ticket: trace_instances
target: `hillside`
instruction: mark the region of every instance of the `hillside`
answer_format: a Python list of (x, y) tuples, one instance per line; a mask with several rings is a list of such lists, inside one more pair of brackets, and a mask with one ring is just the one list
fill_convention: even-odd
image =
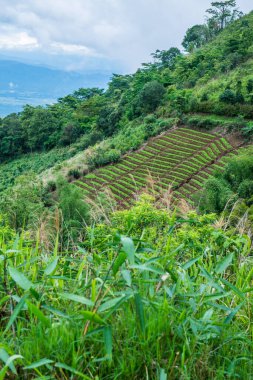
[[(252, 340), (253, 276), (253, 12), (243, 17), (234, 0), (212, 3), (205, 24), (194, 26), (187, 31), (183, 43), (189, 53), (182, 53), (176, 48), (152, 53), (152, 60), (130, 75), (113, 75), (105, 91), (99, 88), (79, 88), (50, 105), (26, 106), (21, 112), (9, 114), (0, 121), (0, 380), (194, 380), (253, 380)], [(60, 74), (47, 72), (46, 77), (50, 83), (37, 82), (45, 89), (61, 80), (62, 89), (66, 83)], [(30, 82), (23, 77), (23, 86), (28, 90)]]
[(77, 186), (83, 189), (85, 196), (94, 200), (102, 191), (109, 190), (117, 202), (122, 207), (129, 207), (137, 194), (143, 191), (149, 186), (152, 180), (152, 193), (158, 197), (169, 191), (177, 198), (186, 198), (189, 202), (194, 193), (201, 188), (206, 180), (212, 173), (216, 169), (222, 167), (225, 158), (235, 152), (239, 143), (235, 142), (233, 147), (225, 138), (219, 135), (201, 132), (186, 128), (179, 128), (165, 133), (159, 137), (151, 139), (144, 147), (144, 148), (126, 156), (116, 164), (107, 166), (87, 175), (81, 180), (74, 182)]

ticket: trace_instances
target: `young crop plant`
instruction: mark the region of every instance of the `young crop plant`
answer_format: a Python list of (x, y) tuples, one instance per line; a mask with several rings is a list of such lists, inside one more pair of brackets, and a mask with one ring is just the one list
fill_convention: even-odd
[(154, 179), (156, 187), (166, 189), (171, 185), (174, 189), (182, 186), (186, 183), (192, 184), (187, 192), (183, 192), (188, 200), (194, 193), (198, 189), (203, 186), (209, 175), (218, 167), (222, 167), (224, 161), (223, 157), (230, 154), (233, 149), (232, 145), (224, 138), (216, 134), (205, 133), (185, 128), (178, 128), (152, 140), (146, 144), (143, 148), (136, 152), (130, 153), (117, 163), (97, 170), (87, 176), (83, 177), (82, 181), (79, 180), (75, 183), (86, 190), (85, 195), (94, 199), (94, 195), (101, 193), (107, 188), (111, 189), (112, 194), (119, 203), (119, 208), (126, 204), (122, 202), (125, 197), (134, 199), (137, 192), (143, 190), (147, 187), (147, 182), (150, 177)]

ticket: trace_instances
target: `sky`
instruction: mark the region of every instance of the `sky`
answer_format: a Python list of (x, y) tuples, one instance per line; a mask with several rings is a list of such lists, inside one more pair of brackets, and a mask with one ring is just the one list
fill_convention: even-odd
[[(168, 49), (173, 46), (180, 47), (185, 32), (190, 26), (204, 22), (205, 11), (210, 5), (211, 0), (0, 0), (0, 57), (41, 64), (66, 70), (82, 71), (87, 70), (108, 70), (114, 72), (126, 73), (135, 71), (141, 63), (150, 61), (150, 54), (157, 49)], [(237, 3), (241, 10), (246, 13), (253, 10), (252, 0), (238, 0)]]

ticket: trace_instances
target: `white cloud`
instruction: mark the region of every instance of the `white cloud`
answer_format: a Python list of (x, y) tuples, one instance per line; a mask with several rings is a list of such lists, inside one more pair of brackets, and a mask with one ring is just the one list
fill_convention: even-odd
[[(0, 0), (0, 50), (30, 51), (34, 51), (34, 55), (43, 59), (43, 53), (46, 64), (50, 54), (55, 57), (58, 55), (67, 57), (61, 63), (63, 67), (74, 66), (69, 62), (69, 57), (73, 56), (73, 64), (79, 67), (88, 64), (91, 58), (103, 57), (108, 62), (114, 62), (119, 67), (123, 65), (126, 71), (131, 71), (138, 67), (140, 63), (148, 60), (150, 53), (158, 49), (166, 49), (172, 46), (180, 46), (185, 31), (190, 26), (203, 21), (205, 10), (209, 7), (211, 0), (70, 0)], [(238, 3), (245, 12), (249, 11), (252, 7), (252, 0), (238, 0)], [(103, 64), (102, 59), (97, 59), (98, 68)]]
[(20, 51), (27, 50), (32, 50), (36, 49), (40, 46), (36, 37), (30, 36), (27, 32), (23, 31), (17, 31), (12, 29), (14, 28), (6, 26), (8, 27), (0, 27), (0, 49), (7, 50), (22, 50)]
[(57, 42), (54, 42), (50, 44), (52, 51), (52, 52), (57, 53), (64, 53), (72, 55), (78, 55), (87, 57), (88, 56), (95, 57), (99, 55), (94, 51), (94, 50), (82, 45), (73, 44), (69, 44)]

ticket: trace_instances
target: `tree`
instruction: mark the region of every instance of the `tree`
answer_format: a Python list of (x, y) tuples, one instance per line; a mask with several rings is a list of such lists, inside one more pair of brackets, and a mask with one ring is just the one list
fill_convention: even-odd
[(208, 42), (209, 38), (209, 34), (208, 27), (205, 25), (195, 25), (187, 30), (186, 34), (183, 40), (182, 45), (185, 49), (186, 51), (191, 52), (195, 49), (199, 48)]
[(253, 79), (249, 79), (246, 86), (247, 90), (248, 93), (251, 94), (253, 90)]
[(207, 13), (211, 15), (211, 17), (208, 21), (210, 26), (212, 23), (214, 27), (215, 24), (216, 26), (218, 31), (222, 30), (230, 23), (243, 15), (241, 11), (240, 12), (236, 6), (236, 0), (227, 0), (225, 1), (216, 1), (211, 3), (211, 8), (206, 11)]
[(228, 88), (220, 95), (219, 100), (224, 103), (231, 104), (235, 104), (237, 102), (236, 95), (231, 89)]
[(166, 68), (173, 69), (175, 65), (176, 59), (177, 57), (181, 55), (181, 53), (179, 49), (175, 47), (173, 47), (168, 50), (156, 50), (155, 53), (153, 53), (150, 55), (154, 58), (155, 62), (155, 66), (158, 68)]
[(145, 113), (154, 112), (155, 110), (160, 104), (165, 93), (165, 90), (162, 84), (157, 81), (151, 81), (144, 85), (137, 98), (136, 104), (135, 107), (139, 108), (139, 111), (141, 111)]

